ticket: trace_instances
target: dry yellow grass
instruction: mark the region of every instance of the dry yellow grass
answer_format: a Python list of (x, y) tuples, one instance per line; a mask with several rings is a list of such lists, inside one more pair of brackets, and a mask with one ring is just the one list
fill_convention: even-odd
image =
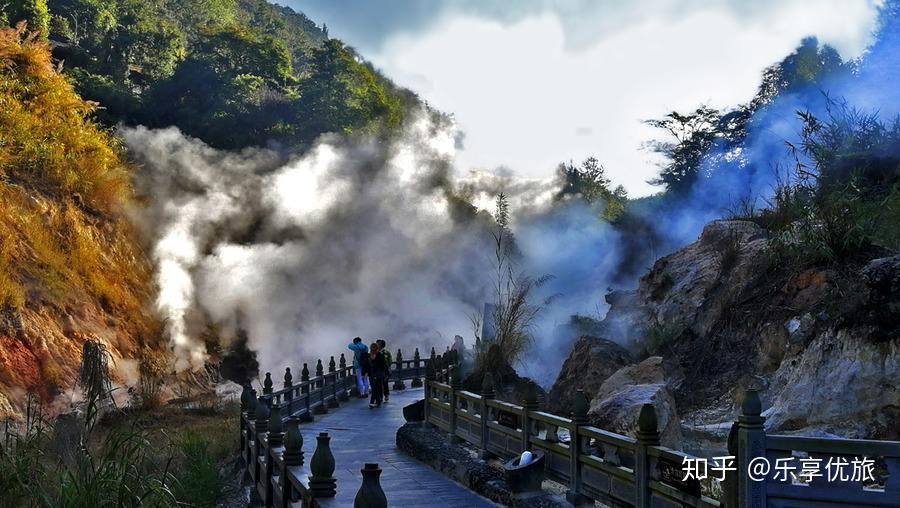
[[(116, 139), (95, 124), (89, 117), (95, 106), (81, 99), (52, 63), (48, 44), (20, 28), (0, 28), (0, 308), (24, 309), (26, 305), (50, 306), (57, 317), (71, 306), (87, 304), (119, 322), (124, 333), (138, 342), (129, 348), (138, 352), (145, 342), (156, 345), (152, 335), (158, 333), (158, 323), (146, 309), (152, 293), (151, 268), (123, 211), (133, 205), (129, 166), (125, 162)], [(52, 385), (63, 381), (55, 349), (52, 353), (34, 351), (41, 364), (43, 380)]]

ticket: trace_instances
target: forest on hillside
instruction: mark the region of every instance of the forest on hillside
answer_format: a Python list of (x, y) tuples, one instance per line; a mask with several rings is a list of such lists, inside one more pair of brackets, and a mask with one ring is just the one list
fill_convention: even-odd
[(398, 127), (407, 107), (418, 100), (412, 93), (394, 86), (353, 51), (302, 14), (261, 0), (17, 0), (0, 7), (0, 20), (9, 26), (25, 20), (28, 29), (49, 40), (55, 56), (83, 98), (101, 104), (95, 118), (108, 127), (119, 123), (157, 127), (173, 125), (215, 147), (232, 149), (274, 143), (303, 147), (324, 132), (371, 132)]

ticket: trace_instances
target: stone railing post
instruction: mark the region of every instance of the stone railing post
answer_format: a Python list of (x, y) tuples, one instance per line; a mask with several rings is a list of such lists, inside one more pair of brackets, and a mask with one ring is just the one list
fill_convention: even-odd
[(284, 387), (287, 390), (284, 395), (284, 401), (288, 403), (288, 407), (289, 413), (291, 408), (289, 403), (292, 401), (293, 397), (292, 382), (293, 378), (290, 367), (286, 367), (284, 377), (283, 379)]
[(320, 432), (317, 437), (317, 446), (310, 463), (310, 475), (308, 483), (309, 490), (312, 497), (319, 498), (323, 498), (334, 497), (336, 493), (336, 478), (334, 477), (335, 465), (334, 457), (330, 449), (330, 438), (327, 432)]
[(421, 378), (420, 367), (421, 360), (418, 348), (415, 348), (414, 357), (413, 356), (414, 376), (410, 386), (413, 388), (417, 388), (423, 386)]
[(424, 389), (424, 401), (425, 399), (424, 412), (425, 416), (424, 421), (426, 425), (430, 424), (432, 389), (432, 383), (435, 382), (435, 359), (431, 359), (426, 366), (426, 377)]
[(263, 395), (269, 395), (273, 393), (273, 382), (271, 378), (271, 373), (266, 371), (263, 386)]
[(532, 449), (530, 440), (532, 427), (533, 425), (530, 416), (530, 412), (537, 411), (538, 407), (536, 387), (532, 384), (529, 384), (525, 394), (525, 398), (522, 404), (523, 410), (521, 424), (522, 435), (521, 438), (521, 447), (523, 451)]
[(404, 390), (406, 386), (403, 380), (403, 359), (401, 350), (398, 347), (396, 358), (397, 378), (393, 386), (393, 390)]
[(565, 497), (572, 505), (577, 506), (587, 503), (588, 499), (582, 492), (582, 465), (580, 461), (580, 455), (584, 447), (584, 439), (580, 434), (580, 427), (588, 425), (589, 421), (588, 416), (589, 404), (586, 396), (582, 390), (578, 388), (573, 401), (572, 426), (569, 445), (570, 453), (570, 478), (569, 489)]
[(752, 460), (757, 457), (766, 457), (766, 436), (764, 426), (765, 418), (761, 416), (762, 408), (758, 390), (749, 389), (745, 391), (738, 420), (737, 433), (737, 453), (736, 462), (738, 474), (738, 486), (737, 490), (738, 500), (737, 506), (743, 508), (764, 508), (766, 504), (766, 481), (752, 481), (747, 473)]
[(382, 472), (377, 463), (366, 463), (361, 471), (363, 478), (362, 483), (355, 497), (354, 504), (354, 508), (387, 508), (388, 504), (385, 493), (380, 484), (380, 476)]
[(334, 356), (330, 356), (328, 371), (332, 381), (332, 398), (329, 402), (328, 406), (332, 408), (339, 408), (338, 391), (338, 379), (335, 360)]
[(248, 417), (248, 413), (250, 406), (252, 403), (252, 387), (248, 384), (244, 384), (240, 398), (240, 407), (241, 417), (239, 422), (240, 438), (240, 451), (243, 459), (245, 456), (248, 444), (248, 438), (249, 426), (246, 425), (246, 420)]
[(303, 444), (303, 439), (301, 431), (299, 427), (300, 419), (297, 417), (290, 417), (287, 422), (284, 437), (283, 466), (280, 482), (281, 490), (282, 508), (289, 508), (295, 500), (296, 501), (293, 487), (288, 477), (290, 467), (298, 467), (303, 465), (304, 461), (304, 454), (302, 450)]
[(458, 401), (458, 393), (462, 388), (461, 369), (458, 366), (449, 368), (448, 371), (452, 370), (452, 374), (450, 379), (449, 402), (450, 407), (449, 420), (450, 443), (459, 443), (461, 440), (457, 435), (457, 414), (459, 402)]
[(648, 453), (649, 447), (660, 445), (660, 437), (656, 412), (654, 406), (649, 403), (645, 403), (640, 410), (634, 455), (635, 465), (634, 469), (635, 481), (635, 499), (637, 508), (650, 508), (652, 495), (650, 487), (652, 463), (656, 461)]
[(313, 421), (313, 416), (311, 410), (311, 397), (310, 374), (307, 363), (304, 363), (301, 372), (301, 393), (304, 397), (304, 402), (305, 412), (301, 416), (301, 421), (309, 423)]
[(347, 382), (350, 377), (348, 374), (346, 359), (343, 352), (341, 353), (339, 361), (339, 367), (341, 378), (341, 386), (340, 399), (343, 401), (349, 401), (349, 396), (347, 386)]
[(488, 450), (490, 431), (489, 423), (492, 419), (490, 416), (492, 411), (488, 405), (489, 401), (495, 398), (493, 375), (487, 371), (484, 375), (481, 392), (481, 434), (482, 438), (481, 455), (481, 459), (489, 459), (492, 455)]
[(258, 483), (260, 480), (260, 465), (258, 459), (260, 457), (262, 449), (262, 439), (267, 432), (270, 410), (265, 398), (267, 396), (263, 395), (258, 397), (257, 402), (255, 416), (255, 428), (256, 434), (253, 458), (254, 463), (252, 465), (254, 473), (253, 477)]
[(317, 359), (316, 374), (317, 379), (315, 383), (315, 386), (318, 391), (321, 404), (315, 407), (314, 413), (320, 415), (329, 413), (325, 400), (324, 373), (324, 368), (321, 359)]
[(275, 475), (275, 462), (274, 457), (277, 455), (275, 449), (282, 446), (284, 437), (282, 417), (280, 407), (276, 404), (271, 407), (267, 430), (267, 453), (265, 465), (264, 486), (264, 502), (265, 506), (272, 506), (274, 498), (273, 482), (272, 480)]

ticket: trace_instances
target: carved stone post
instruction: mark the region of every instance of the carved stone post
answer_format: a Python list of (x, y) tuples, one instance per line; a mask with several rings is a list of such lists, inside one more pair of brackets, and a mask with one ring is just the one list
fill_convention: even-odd
[(292, 417), (287, 420), (284, 438), (283, 465), (284, 465), (281, 474), (281, 488), (282, 508), (287, 508), (291, 506), (292, 502), (296, 501), (293, 487), (288, 478), (288, 469), (291, 467), (298, 467), (303, 465), (304, 461), (304, 454), (302, 450), (303, 442), (303, 438), (299, 426), (300, 421), (298, 417)]
[(310, 379), (310, 375), (307, 363), (304, 363), (301, 372), (301, 393), (304, 398), (304, 403), (305, 411), (301, 416), (301, 421), (307, 423), (313, 421), (313, 416), (310, 408), (311, 404), (311, 387), (309, 383)]
[(393, 385), (393, 390), (404, 390), (406, 386), (403, 380), (403, 361), (401, 349), (397, 349), (396, 366), (397, 377), (395, 382)]
[(273, 393), (273, 382), (271, 378), (271, 373), (266, 371), (263, 387), (264, 385), (263, 392), (264, 395), (268, 395)]
[(290, 367), (285, 368), (285, 372), (283, 380), (284, 384), (284, 388), (287, 390), (284, 395), (284, 399), (288, 404), (288, 409), (290, 413), (290, 402), (293, 398), (292, 381), (293, 378)]
[(361, 471), (363, 478), (362, 483), (355, 497), (354, 504), (354, 508), (387, 508), (388, 504), (385, 493), (380, 484), (380, 475), (382, 471), (376, 463), (366, 463)]
[(332, 398), (329, 402), (328, 406), (332, 408), (339, 408), (338, 393), (338, 378), (336, 368), (336, 363), (333, 355), (330, 358), (328, 370), (330, 376), (332, 380), (331, 386), (332, 388)]
[(335, 463), (334, 457), (330, 449), (330, 438), (327, 432), (320, 432), (317, 437), (317, 446), (310, 463), (310, 476), (308, 484), (310, 493), (314, 497), (334, 497), (336, 493), (336, 478), (334, 477)]
[(426, 366), (426, 378), (424, 390), (424, 401), (425, 399), (424, 410), (425, 416), (424, 421), (426, 425), (430, 424), (432, 389), (432, 383), (435, 382), (435, 359), (431, 359)]
[(582, 492), (582, 466), (580, 462), (579, 457), (584, 446), (584, 439), (579, 433), (579, 427), (588, 425), (588, 415), (589, 403), (582, 389), (576, 391), (573, 402), (572, 425), (569, 447), (570, 451), (570, 478), (569, 489), (566, 495), (566, 499), (573, 505), (577, 506), (587, 503), (589, 499)]
[(652, 473), (651, 469), (655, 460), (649, 455), (648, 450), (650, 446), (658, 446), (660, 442), (657, 417), (654, 406), (649, 403), (644, 403), (641, 409), (638, 420), (638, 430), (636, 434), (636, 441), (634, 455), (635, 465), (634, 470), (636, 494), (636, 508), (650, 508), (652, 495), (650, 484)]
[(240, 452), (242, 457), (245, 457), (248, 443), (248, 436), (247, 436), (249, 428), (246, 424), (247, 415), (249, 408), (253, 401), (252, 398), (252, 387), (248, 384), (244, 384), (240, 399), (240, 405), (241, 417), (239, 422), (240, 438)]
[(279, 406), (276, 404), (271, 407), (268, 423), (267, 452), (265, 467), (264, 500), (265, 506), (272, 506), (273, 502), (274, 494), (273, 484), (272, 480), (275, 474), (275, 464), (274, 457), (277, 455), (275, 449), (282, 446), (284, 437), (282, 417)]
[(525, 394), (525, 399), (522, 404), (523, 410), (521, 425), (522, 435), (521, 447), (522, 451), (531, 449), (531, 445), (530, 438), (533, 425), (529, 413), (532, 412), (537, 411), (538, 407), (536, 388), (533, 384), (529, 384)]
[(752, 460), (757, 457), (766, 457), (766, 436), (764, 428), (765, 418), (761, 416), (762, 406), (758, 391), (751, 389), (745, 391), (738, 420), (737, 439), (737, 456), (736, 461), (737, 469), (740, 473), (738, 477), (738, 506), (742, 508), (762, 508), (766, 506), (766, 481), (751, 481), (747, 472)]
[(300, 427), (300, 419), (297, 417), (290, 417), (285, 425), (285, 431), (283, 440), (284, 450), (283, 456), (286, 465), (291, 466), (300, 466), (304, 465), (303, 438)]
[(493, 378), (491, 372), (486, 372), (483, 379), (481, 394), (482, 405), (481, 410), (481, 433), (482, 439), (481, 454), (481, 458), (487, 460), (493, 455), (488, 451), (490, 431), (489, 422), (492, 421), (491, 415), (492, 411), (487, 402), (495, 398)]
[(261, 471), (259, 462), (255, 459), (261, 456), (262, 450), (262, 439), (267, 432), (270, 410), (264, 395), (258, 397), (257, 401), (255, 419), (255, 428), (256, 434), (252, 466), (254, 471), (253, 477), (256, 481), (260, 481), (260, 475)]
[(461, 370), (458, 365), (452, 369), (452, 374), (450, 380), (449, 403), (450, 407), (449, 420), (450, 442), (453, 443), (457, 443), (461, 441), (456, 432), (457, 430), (457, 412), (459, 403), (458, 400), (458, 393), (462, 388)]
[(349, 397), (347, 385), (348, 380), (350, 377), (348, 374), (346, 359), (343, 353), (341, 353), (339, 361), (339, 366), (341, 381), (341, 386), (339, 396), (341, 401), (348, 401)]
[(325, 400), (324, 375), (324, 368), (321, 359), (317, 359), (316, 374), (317, 379), (315, 383), (315, 386), (319, 394), (320, 404), (314, 408), (314, 413), (320, 415), (329, 413)]
[(421, 361), (418, 348), (416, 348), (414, 354), (414, 370), (415, 370), (413, 379), (411, 383), (411, 388), (417, 388), (423, 386), (422, 379), (421, 381), (420, 366)]

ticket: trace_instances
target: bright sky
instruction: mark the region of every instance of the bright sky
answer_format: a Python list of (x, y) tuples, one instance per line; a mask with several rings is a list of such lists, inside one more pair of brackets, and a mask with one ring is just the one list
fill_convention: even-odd
[(813, 35), (837, 48), (845, 57), (857, 57), (869, 42), (880, 0), (681, 0), (519, 0), (281, 0), (319, 23), (327, 23), (330, 34), (350, 43), (394, 81), (413, 90), (438, 109), (454, 114), (465, 135), (457, 160), (457, 170), (508, 168), (526, 177), (549, 177), (560, 161), (595, 155), (602, 161), (615, 184), (623, 183), (633, 197), (655, 191), (647, 182), (658, 172), (651, 155), (640, 146), (655, 134), (640, 120), (659, 117), (673, 109), (686, 110), (704, 103), (722, 107), (750, 100), (759, 83), (761, 70), (790, 53), (804, 36)]

